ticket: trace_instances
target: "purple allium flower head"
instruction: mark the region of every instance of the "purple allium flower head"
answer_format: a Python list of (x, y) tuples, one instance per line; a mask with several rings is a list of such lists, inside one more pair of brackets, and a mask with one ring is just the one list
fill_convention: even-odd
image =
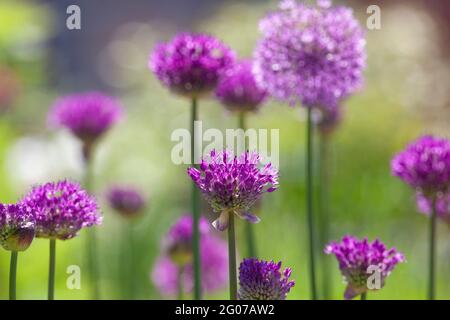
[[(213, 235), (208, 234), (201, 238), (201, 259), (202, 287), (204, 292), (209, 293), (226, 288), (228, 279), (228, 256), (226, 243), (221, 239)], [(180, 272), (182, 277), (183, 288), (186, 293), (192, 292), (194, 284), (193, 275), (193, 269), (192, 262), (184, 266), (177, 265), (170, 257), (163, 255), (157, 261), (152, 272), (152, 280), (163, 295), (171, 296), (176, 294), (178, 289), (177, 282), (177, 278)]]
[(35, 220), (32, 209), (20, 203), (18, 204), (0, 204), (0, 244), (5, 250), (14, 251), (24, 251), (30, 246), (35, 235)]
[(406, 149), (395, 156), (391, 163), (392, 174), (398, 177), (412, 187), (422, 192), (427, 195), (439, 192), (446, 192), (450, 185), (450, 144), (449, 140), (427, 136), (423, 136), (409, 145)]
[[(450, 194), (444, 194), (440, 193), (436, 195), (435, 204), (435, 208), (437, 217), (441, 219), (444, 222), (450, 227)], [(418, 192), (416, 196), (417, 204), (418, 211), (429, 216), (431, 215), (432, 211), (432, 199), (429, 197), (427, 197), (420, 192)]]
[(149, 67), (159, 80), (172, 91), (179, 94), (191, 97), (207, 94), (215, 88), (223, 69), (227, 67), (235, 61), (235, 53), (218, 39), (212, 36), (203, 34), (181, 33), (174, 37), (170, 42), (159, 44), (152, 53), (149, 62)]
[[(192, 248), (193, 220), (192, 215), (186, 214), (179, 218), (175, 224), (171, 227), (163, 240), (163, 249), (172, 259), (176, 264), (183, 265), (190, 263), (192, 259)], [(201, 217), (199, 223), (199, 228), (200, 236), (203, 237), (209, 233), (209, 222), (203, 217)]]
[(24, 199), (24, 204), (30, 208), (34, 208), (35, 212), (36, 226), (36, 237), (64, 240), (74, 238), (82, 228), (101, 224), (102, 220), (97, 203), (93, 197), (91, 196), (76, 183), (68, 181), (60, 181), (47, 183), (34, 187)]
[(119, 213), (125, 217), (134, 217), (138, 215), (142, 212), (146, 205), (146, 201), (144, 197), (140, 191), (135, 188), (126, 186), (112, 186), (108, 191), (106, 196), (110, 206)]
[[(370, 244), (366, 238), (361, 240), (349, 235), (345, 235), (340, 243), (334, 242), (327, 245), (324, 251), (327, 254), (334, 254), (339, 263), (339, 267), (344, 278), (347, 283), (347, 287), (344, 295), (345, 299), (352, 299), (358, 295), (374, 289), (368, 288), (368, 278), (375, 272), (379, 272), (380, 280), (380, 288), (384, 286), (385, 280), (398, 263), (406, 261), (402, 253), (397, 252), (395, 248), (388, 249), (381, 241), (377, 239)], [(376, 269), (370, 270), (372, 268)]]
[(287, 295), (292, 287), (295, 285), (295, 282), (289, 280), (291, 273), (291, 269), (287, 268), (281, 271), (281, 261), (277, 263), (255, 259), (256, 258), (250, 258), (248, 259), (244, 259), (239, 268), (239, 282), (240, 286), (238, 296), (240, 300), (285, 300)]
[(257, 83), (252, 72), (252, 62), (248, 60), (243, 60), (226, 69), (221, 78), (215, 92), (217, 97), (225, 107), (231, 111), (243, 112), (246, 111), (256, 111), (264, 101), (267, 95), (266, 91)]
[(229, 214), (235, 214), (239, 217), (253, 223), (259, 222), (259, 218), (248, 211), (253, 204), (261, 197), (264, 192), (271, 192), (277, 189), (278, 183), (278, 171), (269, 162), (266, 166), (261, 166), (260, 157), (256, 152), (245, 152), (239, 157), (235, 156), (230, 152), (225, 151), (218, 153), (214, 150), (212, 150), (209, 157), (203, 159), (199, 169), (192, 167), (188, 168), (188, 174), (200, 189), (215, 212), (220, 213), (220, 217), (213, 222), (213, 226), (218, 230), (223, 231), (228, 227)]
[(122, 107), (116, 99), (99, 92), (85, 92), (87, 93), (76, 94), (65, 96), (60, 98), (56, 101), (49, 114), (48, 121), (51, 126), (64, 127), (68, 129), (84, 143), (88, 145), (93, 143), (121, 118), (122, 114)]
[(365, 63), (366, 58), (364, 33), (362, 28), (354, 17), (351, 9), (344, 7), (331, 7), (331, 1), (319, 1), (317, 6), (298, 4), (292, 0), (286, 0), (281, 2), (279, 10), (270, 14), (260, 22), (260, 27), (263, 37), (258, 44), (254, 54), (255, 60), (254, 71), (258, 82), (267, 89), (273, 97), (288, 102), (293, 105), (299, 102), (308, 107), (336, 107), (340, 101), (354, 92), (362, 86)]

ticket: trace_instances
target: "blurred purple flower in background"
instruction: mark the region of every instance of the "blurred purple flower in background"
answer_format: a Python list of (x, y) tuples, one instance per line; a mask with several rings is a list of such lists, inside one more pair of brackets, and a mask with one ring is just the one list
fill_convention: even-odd
[(145, 208), (147, 204), (145, 199), (142, 193), (137, 189), (133, 187), (127, 186), (112, 186), (108, 191), (106, 195), (109, 205), (120, 214), (125, 217), (129, 218), (139, 216)]
[(259, 107), (264, 101), (267, 96), (266, 91), (261, 86), (257, 84), (252, 71), (252, 60), (243, 60), (226, 69), (221, 78), (215, 92), (220, 102), (230, 111), (243, 112), (249, 111), (252, 112), (257, 111)]
[[(347, 284), (346, 290), (344, 294), (345, 299), (351, 299), (370, 290), (377, 290), (383, 287), (386, 279), (397, 264), (405, 261), (405, 256), (401, 253), (397, 252), (395, 248), (388, 249), (381, 241), (377, 239), (370, 244), (366, 238), (361, 240), (349, 235), (343, 237), (341, 243), (333, 242), (326, 246), (324, 252), (327, 254), (334, 254), (338, 261), (341, 272)], [(368, 288), (368, 279), (374, 272), (378, 272), (380, 288)], [(369, 267), (376, 268), (376, 270), (369, 270)]]
[[(171, 227), (167, 234), (163, 239), (163, 253), (158, 259), (152, 272), (152, 279), (155, 284), (163, 295), (175, 295), (179, 289), (178, 284), (178, 277), (182, 276), (182, 288), (185, 293), (192, 293), (194, 284), (193, 277), (192, 252), (192, 215), (184, 215)], [(209, 224), (206, 219), (202, 218), (199, 225), (201, 238), (201, 260), (202, 284), (203, 290), (208, 293), (225, 288), (228, 278), (228, 256), (226, 243), (218, 237), (209, 233)]]
[(0, 204), (0, 244), (5, 250), (12, 251), (25, 251), (31, 244), (35, 235), (35, 219), (32, 208), (29, 208), (19, 203), (20, 204)]
[(434, 195), (439, 192), (446, 192), (450, 184), (450, 143), (447, 139), (437, 138), (430, 136), (423, 136), (409, 145), (406, 149), (395, 156), (391, 163), (392, 174), (398, 177), (412, 187), (422, 192), (425, 196)]
[(292, 0), (286, 0), (281, 2), (279, 10), (270, 14), (259, 22), (263, 38), (258, 44), (254, 54), (255, 62), (254, 72), (258, 81), (273, 97), (293, 104), (300, 103), (307, 107), (336, 107), (342, 99), (347, 97), (361, 87), (363, 82), (363, 72), (366, 58), (364, 32), (358, 22), (353, 16), (352, 9), (344, 7), (331, 7), (331, 1), (318, 1), (318, 6), (299, 4)]
[(292, 287), (295, 285), (295, 281), (289, 281), (289, 277), (291, 276), (291, 269), (287, 268), (281, 271), (281, 261), (277, 263), (252, 258), (244, 259), (239, 268), (239, 283), (240, 287), (238, 293), (239, 300), (285, 300), (287, 295)]
[(85, 144), (89, 146), (96, 142), (105, 132), (121, 118), (122, 114), (122, 107), (116, 99), (100, 92), (85, 92), (87, 93), (74, 94), (65, 96), (58, 99), (53, 106), (48, 116), (48, 121), (51, 126), (62, 127), (67, 128)]
[[(450, 229), (450, 194), (438, 194), (436, 197), (435, 208), (438, 219), (439, 218), (444, 222), (448, 224)], [(422, 193), (418, 192), (416, 196), (417, 204), (418, 211), (427, 215), (430, 216), (432, 212), (432, 202), (429, 198), (425, 197)]]
[(196, 97), (207, 94), (215, 88), (219, 79), (221, 72), (235, 61), (235, 53), (218, 39), (212, 36), (204, 34), (182, 33), (177, 35), (169, 42), (160, 44), (155, 48), (150, 57), (149, 63), (149, 67), (159, 80), (172, 91), (183, 96)]
[(342, 118), (342, 106), (336, 106), (338, 107), (326, 108), (320, 108), (320, 116), (317, 122), (317, 126), (321, 134), (328, 135), (335, 131), (341, 122)]
[(51, 182), (36, 186), (25, 197), (23, 201), (26, 206), (35, 212), (36, 226), (36, 237), (53, 239), (66, 240), (75, 237), (82, 228), (102, 224), (102, 217), (95, 199), (91, 196), (76, 183), (64, 180), (65, 181)]
[(220, 214), (219, 218), (214, 221), (213, 225), (217, 230), (222, 231), (228, 228), (229, 214), (235, 214), (239, 217), (253, 223), (259, 222), (259, 218), (248, 211), (255, 202), (266, 192), (271, 192), (277, 189), (278, 185), (278, 170), (269, 163), (263, 166), (259, 155), (255, 152), (245, 152), (239, 157), (227, 151), (219, 152), (212, 150), (209, 157), (203, 159), (199, 169), (192, 167), (188, 168), (188, 174), (200, 189), (215, 212)]

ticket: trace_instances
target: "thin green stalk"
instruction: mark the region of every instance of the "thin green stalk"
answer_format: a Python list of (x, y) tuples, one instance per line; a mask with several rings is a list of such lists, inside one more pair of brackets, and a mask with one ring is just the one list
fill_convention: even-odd
[[(199, 301), (202, 297), (201, 282), (201, 268), (200, 245), (199, 223), (200, 217), (200, 194), (198, 189), (194, 182), (192, 184), (192, 203), (193, 225), (193, 257), (194, 279), (194, 299)], [(191, 116), (191, 164), (197, 167), (195, 163), (195, 143), (196, 139), (195, 134), (195, 121), (199, 120), (198, 119), (197, 100), (194, 96), (192, 99)]]
[(365, 292), (361, 294), (360, 299), (363, 300), (367, 300), (367, 293)]
[(436, 209), (436, 196), (433, 196), (432, 201), (432, 211), (430, 219), (429, 247), (429, 276), (428, 299), (433, 301), (435, 298), (435, 262), (436, 256), (435, 258), (436, 252), (436, 224), (437, 220)]
[[(321, 134), (319, 144), (319, 163), (320, 167), (319, 178), (319, 186), (318, 190), (319, 194), (319, 208), (318, 212), (319, 222), (319, 253), (330, 240), (329, 202), (330, 178), (330, 169), (331, 169), (329, 149), (330, 146), (329, 141), (330, 137), (325, 134)], [(325, 255), (322, 255), (321, 263), (322, 285), (322, 298), (326, 300), (330, 298), (330, 294), (332, 291), (332, 287), (331, 272), (329, 260)]]
[(135, 285), (136, 273), (134, 259), (134, 252), (133, 250), (134, 246), (133, 225), (130, 221), (127, 225), (128, 241), (128, 268), (128, 284), (129, 298), (134, 300), (135, 296)]
[(307, 128), (306, 137), (307, 143), (306, 158), (306, 204), (307, 220), (309, 243), (309, 264), (310, 274), (311, 296), (312, 300), (316, 300), (317, 298), (316, 282), (315, 265), (315, 236), (314, 227), (313, 204), (313, 196), (312, 192), (313, 184), (313, 170), (312, 166), (313, 146), (313, 133), (312, 112), (312, 108), (308, 106), (307, 111)]
[[(99, 275), (98, 265), (97, 258), (97, 237), (96, 230), (94, 227), (87, 230), (87, 254), (88, 268), (91, 286), (91, 295), (92, 299), (96, 300), (100, 300)], [(85, 167), (84, 180), (84, 187), (88, 192), (92, 192), (92, 161), (93, 145), (85, 145), (83, 148), (83, 154)]]
[(178, 269), (177, 280), (177, 281), (178, 301), (184, 300), (184, 296), (183, 279), (183, 274), (184, 268), (181, 266), (180, 265)]
[[(245, 227), (245, 231), (248, 257), (257, 257), (257, 252), (254, 233), (254, 229), (252, 224), (246, 222)], [(243, 130), (244, 131), (244, 135), (243, 140), (244, 151), (247, 151), (247, 145), (245, 139), (245, 132), (247, 128), (246, 125), (246, 113), (244, 112), (240, 112), (238, 117), (239, 121), (239, 128)]]
[(48, 300), (54, 300), (55, 275), (56, 252), (56, 240), (54, 239), (50, 239), (49, 242), (50, 245), (49, 250), (49, 267), (48, 288)]
[(229, 215), (228, 238), (228, 246), (229, 268), (229, 280), (230, 300), (237, 300), (237, 271), (236, 254), (235, 233), (234, 214), (232, 211)]
[(9, 300), (16, 300), (16, 280), (17, 268), (18, 252), (16, 251), (11, 251), (10, 266), (9, 287)]

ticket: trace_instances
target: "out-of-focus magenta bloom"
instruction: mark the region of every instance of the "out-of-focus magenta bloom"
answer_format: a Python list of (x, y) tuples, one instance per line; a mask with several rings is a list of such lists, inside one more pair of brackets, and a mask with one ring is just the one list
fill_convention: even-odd
[(134, 217), (140, 214), (144, 209), (146, 205), (146, 201), (144, 197), (139, 190), (135, 188), (127, 186), (112, 186), (108, 191), (106, 196), (110, 206), (124, 217)]
[(240, 287), (238, 293), (239, 300), (285, 300), (291, 288), (295, 285), (295, 281), (290, 281), (289, 278), (291, 275), (291, 269), (287, 268), (281, 271), (281, 262), (275, 263), (272, 261), (265, 261), (252, 258), (244, 259), (239, 268), (239, 283)]
[(432, 136), (423, 136), (409, 145), (406, 149), (395, 156), (391, 163), (392, 174), (426, 195), (435, 194), (438, 192), (446, 192), (450, 185), (450, 141), (446, 139), (436, 138)]
[(259, 85), (257, 83), (252, 72), (252, 62), (249, 60), (243, 60), (226, 69), (220, 80), (215, 92), (217, 97), (224, 106), (231, 111), (242, 112), (251, 111), (255, 112), (264, 101), (267, 95), (266, 91)]
[(25, 251), (31, 244), (35, 235), (35, 220), (32, 208), (28, 208), (20, 203), (18, 204), (0, 204), (0, 244), (5, 250), (14, 251)]
[(248, 211), (256, 200), (260, 199), (263, 193), (275, 191), (278, 185), (278, 171), (270, 163), (266, 165), (261, 164), (260, 156), (255, 152), (246, 152), (239, 156), (235, 156), (230, 152), (225, 151), (217, 153), (214, 149), (207, 158), (203, 159), (199, 169), (192, 167), (188, 168), (188, 174), (200, 189), (212, 207), (214, 211), (220, 214), (219, 218), (214, 221), (213, 225), (217, 230), (222, 231), (228, 227), (229, 214), (235, 214), (239, 217), (253, 223), (259, 222), (259, 218)]
[(101, 224), (102, 220), (96, 200), (91, 196), (76, 183), (64, 180), (64, 181), (46, 183), (41, 185), (35, 186), (31, 191), (23, 200), (24, 205), (34, 211), (36, 222), (36, 237), (43, 238), (66, 240), (75, 237), (82, 228)]
[(169, 42), (159, 44), (152, 53), (149, 62), (149, 67), (159, 80), (172, 91), (179, 94), (191, 97), (197, 97), (211, 92), (216, 86), (220, 76), (224, 69), (235, 62), (235, 53), (218, 39), (212, 36), (203, 34), (181, 33), (176, 36)]
[(322, 134), (326, 135), (330, 134), (335, 131), (335, 130), (339, 125), (341, 121), (342, 117), (342, 107), (334, 107), (330, 108), (321, 108), (320, 111), (320, 118), (318, 119), (317, 126), (321, 133)]
[[(346, 290), (344, 294), (345, 299), (352, 299), (357, 296), (370, 290), (377, 290), (382, 288), (385, 284), (385, 280), (398, 263), (406, 261), (402, 253), (397, 252), (395, 248), (388, 249), (381, 241), (377, 239), (371, 243), (365, 238), (361, 240), (349, 235), (343, 237), (341, 243), (333, 242), (327, 245), (324, 252), (327, 254), (334, 254), (338, 261), (341, 272), (347, 284)], [(374, 282), (368, 283), (369, 277), (373, 276)]]
[(366, 58), (364, 33), (363, 29), (353, 15), (352, 9), (340, 6), (336, 7), (331, 6), (331, 1), (322, 0), (315, 6), (297, 3), (293, 0), (286, 0), (281, 2), (279, 10), (270, 14), (260, 21), (260, 29), (262, 36), (254, 53), (255, 63), (254, 71), (258, 82), (274, 97), (292, 104), (300, 103), (307, 107), (335, 107), (342, 100), (361, 88), (363, 81), (363, 72)]
[[(192, 215), (188, 214), (184, 215), (172, 226), (163, 240), (163, 251), (172, 258), (172, 261), (179, 265), (185, 265), (192, 262), (192, 248), (193, 220)], [(203, 217), (201, 217), (199, 223), (199, 228), (200, 236), (203, 237), (209, 233), (209, 222)]]
[(120, 103), (114, 98), (99, 92), (85, 92), (87, 93), (74, 94), (65, 96), (58, 99), (53, 106), (48, 117), (48, 121), (51, 126), (64, 127), (68, 129), (84, 143), (90, 145), (93, 143), (121, 118), (123, 112)]
[[(227, 246), (225, 242), (216, 236), (208, 234), (201, 237), (200, 248), (201, 246), (201, 263), (202, 285), (203, 292), (210, 293), (226, 288), (228, 281), (228, 259)], [(182, 277), (183, 289), (185, 293), (192, 293), (194, 285), (192, 262), (184, 266), (178, 266), (169, 256), (163, 255), (157, 260), (151, 275), (153, 282), (162, 294), (168, 296), (174, 296), (177, 292), (178, 288), (177, 281), (179, 274)]]
[[(443, 222), (447, 223), (450, 228), (450, 194), (437, 194), (435, 201), (435, 208), (437, 217), (441, 219)], [(428, 197), (424, 196), (422, 193), (418, 192), (416, 196), (417, 204), (418, 211), (429, 216), (431, 215), (432, 211), (432, 200)]]

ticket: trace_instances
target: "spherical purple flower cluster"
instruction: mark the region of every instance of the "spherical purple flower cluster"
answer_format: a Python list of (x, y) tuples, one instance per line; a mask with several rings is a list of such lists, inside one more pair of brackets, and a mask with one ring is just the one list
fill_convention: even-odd
[(32, 209), (25, 206), (19, 203), (20, 204), (0, 204), (0, 244), (5, 250), (14, 251), (24, 251), (30, 246), (35, 234), (35, 220)]
[[(172, 259), (175, 263), (182, 265), (192, 262), (192, 246), (193, 224), (193, 220), (191, 215), (187, 214), (183, 216), (172, 226), (163, 240), (163, 249)], [(209, 233), (209, 224), (207, 220), (202, 217), (199, 222), (199, 232), (201, 237)]]
[(260, 22), (260, 29), (263, 35), (254, 53), (255, 65), (254, 72), (259, 83), (266, 88), (273, 97), (294, 104), (299, 102), (308, 107), (336, 107), (341, 100), (347, 97), (362, 86), (365, 63), (366, 58), (364, 33), (362, 28), (354, 17), (351, 9), (344, 7), (331, 7), (331, 1), (320, 1), (318, 6), (299, 4), (292, 0), (281, 1), (280, 10), (270, 14)]
[(439, 192), (446, 192), (450, 185), (450, 141), (445, 139), (437, 138), (430, 136), (424, 136), (409, 145), (406, 149), (395, 156), (391, 163), (392, 174), (398, 177), (408, 184), (412, 187), (419, 190), (427, 196)]
[(287, 268), (281, 271), (281, 261), (277, 263), (255, 259), (256, 258), (250, 258), (248, 259), (244, 259), (239, 268), (239, 284), (240, 286), (238, 296), (240, 300), (285, 300), (287, 295), (292, 287), (295, 285), (295, 281), (288, 281), (291, 274), (291, 269)]
[[(437, 194), (435, 200), (435, 208), (437, 217), (441, 219), (444, 222), (450, 227), (450, 194)], [(424, 196), (422, 193), (418, 192), (416, 196), (418, 211), (429, 216), (432, 214), (432, 206), (433, 200), (428, 197)]]
[(146, 205), (146, 201), (143, 195), (136, 189), (132, 187), (122, 186), (112, 186), (108, 191), (106, 196), (110, 206), (119, 213), (125, 217), (134, 217), (140, 214), (143, 210)]
[(252, 62), (248, 60), (244, 60), (226, 69), (215, 91), (217, 97), (224, 106), (231, 111), (240, 112), (244, 112), (248, 111), (255, 112), (264, 101), (267, 95), (266, 91), (257, 83), (252, 72)]
[(216, 86), (223, 69), (235, 62), (235, 53), (218, 39), (209, 35), (201, 34), (181, 33), (176, 36), (170, 42), (159, 44), (150, 56), (149, 67), (159, 80), (173, 92), (190, 97), (194, 97), (206, 94), (213, 90)]
[[(152, 273), (152, 279), (155, 284), (162, 294), (170, 296), (176, 294), (178, 289), (178, 277), (182, 276), (182, 285), (184, 292), (189, 293), (193, 291), (194, 283), (194, 279), (192, 259), (192, 225), (193, 223), (191, 215), (184, 215), (175, 223), (163, 240), (163, 254), (158, 258)], [(200, 251), (201, 261), (202, 283), (203, 291), (209, 293), (222, 289), (226, 286), (228, 278), (228, 260), (227, 247), (225, 242), (216, 236), (209, 233), (209, 223), (203, 218), (199, 222), (201, 236), (200, 243), (201, 253)], [(183, 254), (185, 259), (179, 259), (183, 257)]]
[[(361, 240), (349, 235), (343, 237), (341, 243), (333, 242), (327, 245), (324, 252), (327, 254), (334, 254), (338, 261), (341, 272), (347, 283), (347, 287), (344, 295), (345, 299), (352, 299), (357, 296), (370, 290), (377, 290), (384, 286), (385, 280), (398, 263), (406, 261), (402, 253), (397, 252), (395, 248), (388, 249), (381, 241), (377, 239), (370, 244), (366, 238)], [(368, 288), (368, 279), (374, 272), (378, 273), (380, 281), (378, 288)]]
[(93, 143), (121, 118), (122, 114), (122, 107), (116, 99), (99, 92), (87, 92), (85, 93), (69, 95), (58, 99), (55, 103), (49, 114), (49, 123), (53, 126), (64, 127), (68, 129), (84, 143), (88, 145)]
[(277, 189), (278, 183), (278, 171), (269, 163), (263, 167), (260, 162), (260, 156), (255, 152), (245, 152), (239, 157), (235, 156), (230, 152), (225, 151), (218, 153), (214, 149), (208, 158), (203, 159), (199, 169), (192, 167), (188, 169), (188, 174), (200, 189), (215, 212), (220, 213), (219, 218), (214, 221), (213, 226), (217, 229), (221, 231), (225, 230), (228, 226), (229, 214), (235, 214), (241, 218), (253, 223), (259, 222), (259, 218), (248, 211), (253, 204), (266, 192), (271, 192)]
[(333, 132), (340, 123), (342, 118), (342, 107), (333, 107), (331, 108), (321, 108), (320, 111), (320, 117), (317, 123), (317, 126), (321, 134), (326, 135), (327, 135)]
[(75, 237), (82, 228), (101, 224), (102, 220), (97, 203), (93, 197), (91, 196), (77, 184), (69, 181), (61, 181), (53, 183), (47, 183), (34, 187), (28, 195), (23, 199), (23, 203), (34, 211), (36, 222), (36, 237), (43, 238), (66, 240)]

